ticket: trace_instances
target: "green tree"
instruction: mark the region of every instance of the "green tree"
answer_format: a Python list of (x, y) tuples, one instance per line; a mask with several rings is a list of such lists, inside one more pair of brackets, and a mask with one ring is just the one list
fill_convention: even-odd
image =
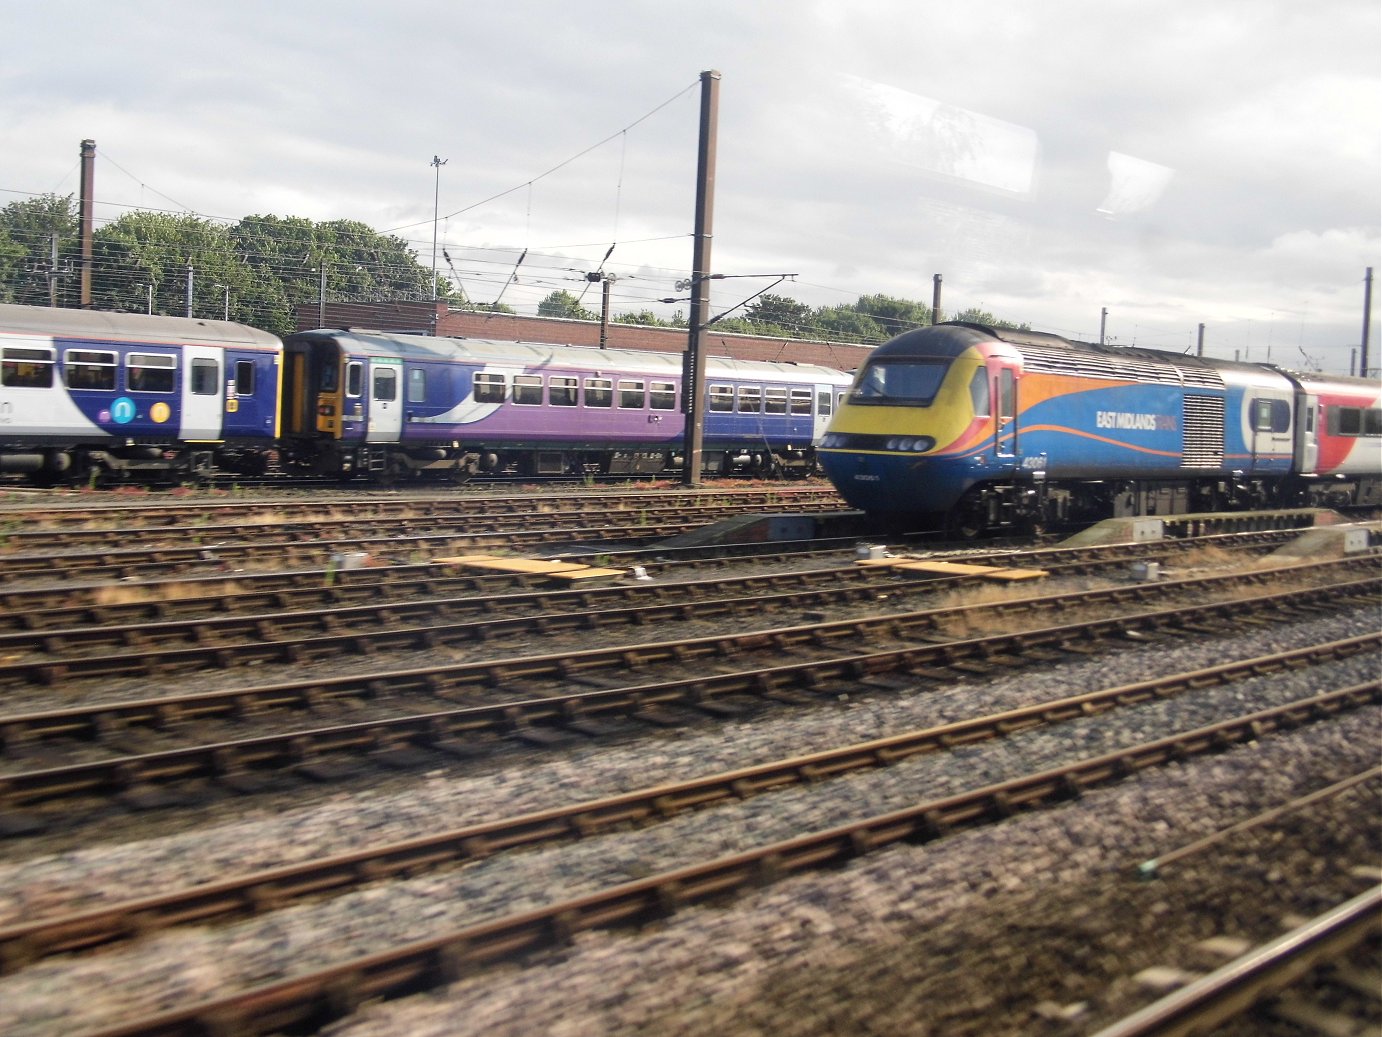
[(577, 297), (563, 290), (553, 292), (538, 304), (537, 316), (582, 320), (600, 320), (599, 315), (583, 308)]
[(144, 312), (148, 305), (148, 285), (153, 285), (153, 313), (187, 315), (189, 280), (191, 287), (191, 316), (220, 319), (226, 311), (226, 289), (235, 297), (238, 319), (246, 320), (241, 303), (253, 287), (251, 272), (236, 252), (228, 227), (200, 217), (135, 211), (94, 233), (92, 299), (95, 308)]
[(787, 297), (764, 293), (745, 307), (745, 318), (750, 324), (763, 326), (768, 334), (787, 337), (811, 337), (810, 333), (816, 324), (812, 308)]
[(80, 234), (79, 219), (72, 197), (49, 194), (10, 203), (0, 210), (0, 301), (31, 305), (49, 305), (51, 277), (52, 299), (60, 305), (75, 306), (80, 302)]
[(870, 318), (882, 328), (885, 336), (889, 338), (902, 333), (931, 323), (931, 308), (923, 303), (900, 299), (881, 294), (860, 297), (856, 305), (856, 310)]
[(1019, 324), (997, 318), (991, 313), (971, 306), (948, 319), (955, 321), (980, 324), (996, 328), (1007, 328), (1017, 330), (1030, 330), (1030, 324)]

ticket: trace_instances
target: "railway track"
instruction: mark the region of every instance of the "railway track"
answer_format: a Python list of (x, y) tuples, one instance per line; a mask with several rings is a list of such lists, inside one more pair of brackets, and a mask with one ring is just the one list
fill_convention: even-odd
[(752, 850), (662, 872), (641, 879), (433, 935), (217, 997), (101, 1027), (87, 1037), (200, 1037), (209, 1032), (264, 1034), (288, 1030), (316, 1030), (370, 1002), (449, 984), (488, 966), (571, 944), (580, 934), (599, 929), (648, 925), (700, 904), (716, 903), (810, 871), (833, 869), (901, 843), (936, 843), (965, 830), (994, 824), (1048, 806), (1065, 803), (1148, 770), (1268, 737), (1376, 700), (1376, 685), (1328, 692), (1270, 710), (1255, 711), (1194, 730), (1087, 757), (1053, 770), (1039, 771), (979, 788), (765, 845)]
[[(1096, 691), (831, 750), (476, 825), (405, 842), (364, 849), (289, 868), (279, 868), (106, 907), (0, 929), (0, 970), (12, 971), (47, 956), (106, 945), (169, 926), (194, 924), (280, 909), (301, 898), (335, 894), (398, 876), (411, 876), (508, 851), (597, 836), (623, 826), (650, 823), (731, 800), (739, 801), (794, 785), (817, 784), (858, 771), (893, 766), (923, 754), (937, 753), (1105, 712), (1281, 670), (1378, 650), (1382, 634), (1278, 653)], [(1352, 688), (1350, 698), (1382, 700), (1382, 683)]]
[[(1047, 569), (1064, 586), (1117, 585), (1014, 602), (986, 594), (932, 601), (973, 578), (885, 576), (855, 561), (852, 538), (808, 554), (772, 544), (749, 565), (712, 556), (724, 548), (600, 543), (615, 565), (644, 565), (657, 579), (559, 590), (530, 575), (475, 576), (413, 556), (383, 568), (209, 574), (117, 588), (76, 582), (0, 591), (0, 673), (10, 704), (0, 728), (0, 918), (0, 1029), (22, 1034), (338, 1032), (440, 1032), (423, 1017), (497, 1019), (484, 991), (513, 997), (526, 1027), (633, 1033), (596, 1022), (618, 1002), (552, 1011), (575, 970), (646, 1009), (639, 1026), (659, 1028), (656, 1004), (692, 1007), (680, 1032), (736, 1032), (733, 1015), (765, 1028), (780, 993), (784, 1019), (833, 1018), (845, 1029), (902, 1032), (910, 999), (949, 1034), (1025, 1033), (1079, 1013), (1041, 1011), (1015, 1028), (997, 1024), (1009, 1004), (987, 1004), (982, 1029), (957, 1025), (989, 964), (977, 955), (941, 989), (906, 977), (965, 948), (1003, 945), (995, 929), (956, 942), (961, 904), (986, 910), (1031, 882), (1030, 860), (1063, 874), (1087, 853), (1090, 832), (1108, 830), (1105, 856), (1136, 843), (1120, 871), (1142, 907), (1176, 903), (1183, 865), (1135, 878), (1136, 862), (1235, 819), (1234, 796), (1207, 809), (1200, 789), (1254, 789), (1246, 804), (1330, 782), (1368, 749), (1382, 697), (1374, 666), (1382, 636), (1365, 622), (1382, 589), (1376, 556), (1196, 582), (1178, 577), (1271, 545), (1280, 534), (1222, 537), (1206, 555), (1193, 543), (964, 552), (956, 561)], [(915, 916), (919, 936), (861, 945), (858, 969), (794, 934), (826, 917), (844, 935)], [(1076, 945), (1124, 942), (1077, 931), (1092, 921), (1042, 882), (1056, 919), (1071, 921)], [(1286, 869), (1257, 889), (1341, 889), (1312, 869)], [(794, 962), (816, 962), (798, 984), (768, 958), (777, 947)], [(1071, 957), (1092, 1004), (1101, 969)], [(1128, 564), (1160, 559), (1166, 579), (1134, 578)], [(700, 962), (744, 962), (705, 986)], [(1029, 936), (1003, 974), (1024, 982)], [(742, 980), (762, 969), (768, 1001), (759, 1005)], [(1313, 821), (1279, 828), (1290, 839), (1321, 835)], [(90, 999), (55, 998), (52, 983), (92, 990)], [(841, 991), (840, 1016), (813, 999), (832, 987)], [(1062, 851), (1045, 842), (1064, 825), (1075, 840)], [(859, 875), (878, 876), (872, 894), (853, 890)], [(849, 905), (877, 912), (860, 930)], [(417, 1002), (391, 1000), (422, 989), (437, 993)], [(1197, 668), (1157, 665), (1186, 654)], [(1301, 765), (1315, 742), (1329, 755)]]
[[(1002, 603), (1006, 619), (1034, 612), (1038, 622), (1019, 632), (974, 637), (944, 633), (987, 606), (966, 606), (675, 642), (634, 644), (541, 656), (493, 659), (460, 665), (249, 687), (0, 717), (0, 742), (12, 764), (0, 777), (0, 830), (22, 835), (43, 827), (35, 807), (50, 808), (77, 797), (121, 795), (160, 804), (157, 788), (209, 780), (243, 792), (262, 786), (262, 773), (284, 770), (329, 776), (333, 758), (370, 756), (396, 766), (426, 766), (430, 753), (466, 757), (518, 740), (537, 747), (555, 744), (570, 736), (616, 734), (629, 722), (655, 727), (685, 723), (685, 715), (737, 716), (751, 705), (796, 705), (866, 683), (934, 681), (1051, 661), (1064, 654), (1096, 652), (1103, 643), (1163, 636), (1167, 630), (1208, 630), (1207, 624), (1286, 616), (1323, 607), (1341, 608), (1376, 598), (1382, 577), (1246, 596), (1242, 576), (1197, 582), (1200, 593), (1217, 582), (1221, 601), (1147, 608), (1167, 585), (1065, 595), (1064, 600), (1028, 599)], [(305, 715), (343, 697), (381, 703), (392, 716), (315, 728), (283, 730), (278, 719), (271, 734), (220, 738), (187, 747), (187, 734), (206, 731), (208, 721), (236, 726), (280, 712)], [(142, 752), (120, 752), (141, 729), (185, 745)], [(54, 764), (63, 744), (101, 745), (100, 759)], [(1096, 618), (1049, 624), (1052, 609), (1102, 613)], [(783, 664), (780, 655), (809, 648), (817, 658)], [(13, 769), (36, 751), (44, 763), (36, 769)], [(432, 709), (407, 709), (410, 694)], [(670, 664), (674, 673), (657, 678), (656, 666)], [(879, 636), (906, 644), (878, 648)], [(734, 663), (708, 672), (706, 661)], [(1376, 649), (1376, 642), (1358, 642), (1354, 650)], [(1117, 603), (1125, 611), (1109, 616), (1106, 606)], [(572, 691), (571, 684), (591, 682), (596, 687)], [(436, 698), (455, 704), (437, 710)]]

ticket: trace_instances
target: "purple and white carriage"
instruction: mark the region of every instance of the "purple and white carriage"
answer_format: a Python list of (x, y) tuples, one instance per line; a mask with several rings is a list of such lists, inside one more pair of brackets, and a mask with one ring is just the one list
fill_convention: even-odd
[[(325, 474), (396, 478), (423, 472), (448, 473), (462, 479), (476, 473), (563, 474), (652, 474), (681, 466), (684, 426), (681, 354), (351, 331), (318, 331), (298, 333), (285, 340), (283, 457), (288, 464)], [(807, 473), (815, 469), (815, 446), (849, 381), (847, 374), (817, 365), (707, 359), (703, 459), (707, 472)]]

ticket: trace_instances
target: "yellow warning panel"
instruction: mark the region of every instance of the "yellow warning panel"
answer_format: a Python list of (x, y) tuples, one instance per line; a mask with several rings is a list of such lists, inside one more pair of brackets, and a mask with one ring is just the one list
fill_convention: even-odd
[(897, 563), (896, 568), (909, 571), (922, 572), (930, 572), (940, 575), (985, 575), (1001, 571), (992, 566), (933, 560), (913, 560)]
[(472, 559), (463, 563), (466, 567), (514, 573), (538, 575), (548, 575), (572, 571), (590, 567), (577, 563), (531, 559), (490, 557)]

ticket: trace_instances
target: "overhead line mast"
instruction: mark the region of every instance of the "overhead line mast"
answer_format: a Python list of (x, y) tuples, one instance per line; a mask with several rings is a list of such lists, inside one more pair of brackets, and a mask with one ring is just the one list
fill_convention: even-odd
[(708, 320), (714, 189), (720, 72), (710, 69), (701, 73), (701, 105), (689, 338), (683, 364), (683, 397), (685, 416), (683, 485), (698, 486), (701, 480), (703, 437), (704, 382), (705, 360), (701, 348), (701, 333)]

